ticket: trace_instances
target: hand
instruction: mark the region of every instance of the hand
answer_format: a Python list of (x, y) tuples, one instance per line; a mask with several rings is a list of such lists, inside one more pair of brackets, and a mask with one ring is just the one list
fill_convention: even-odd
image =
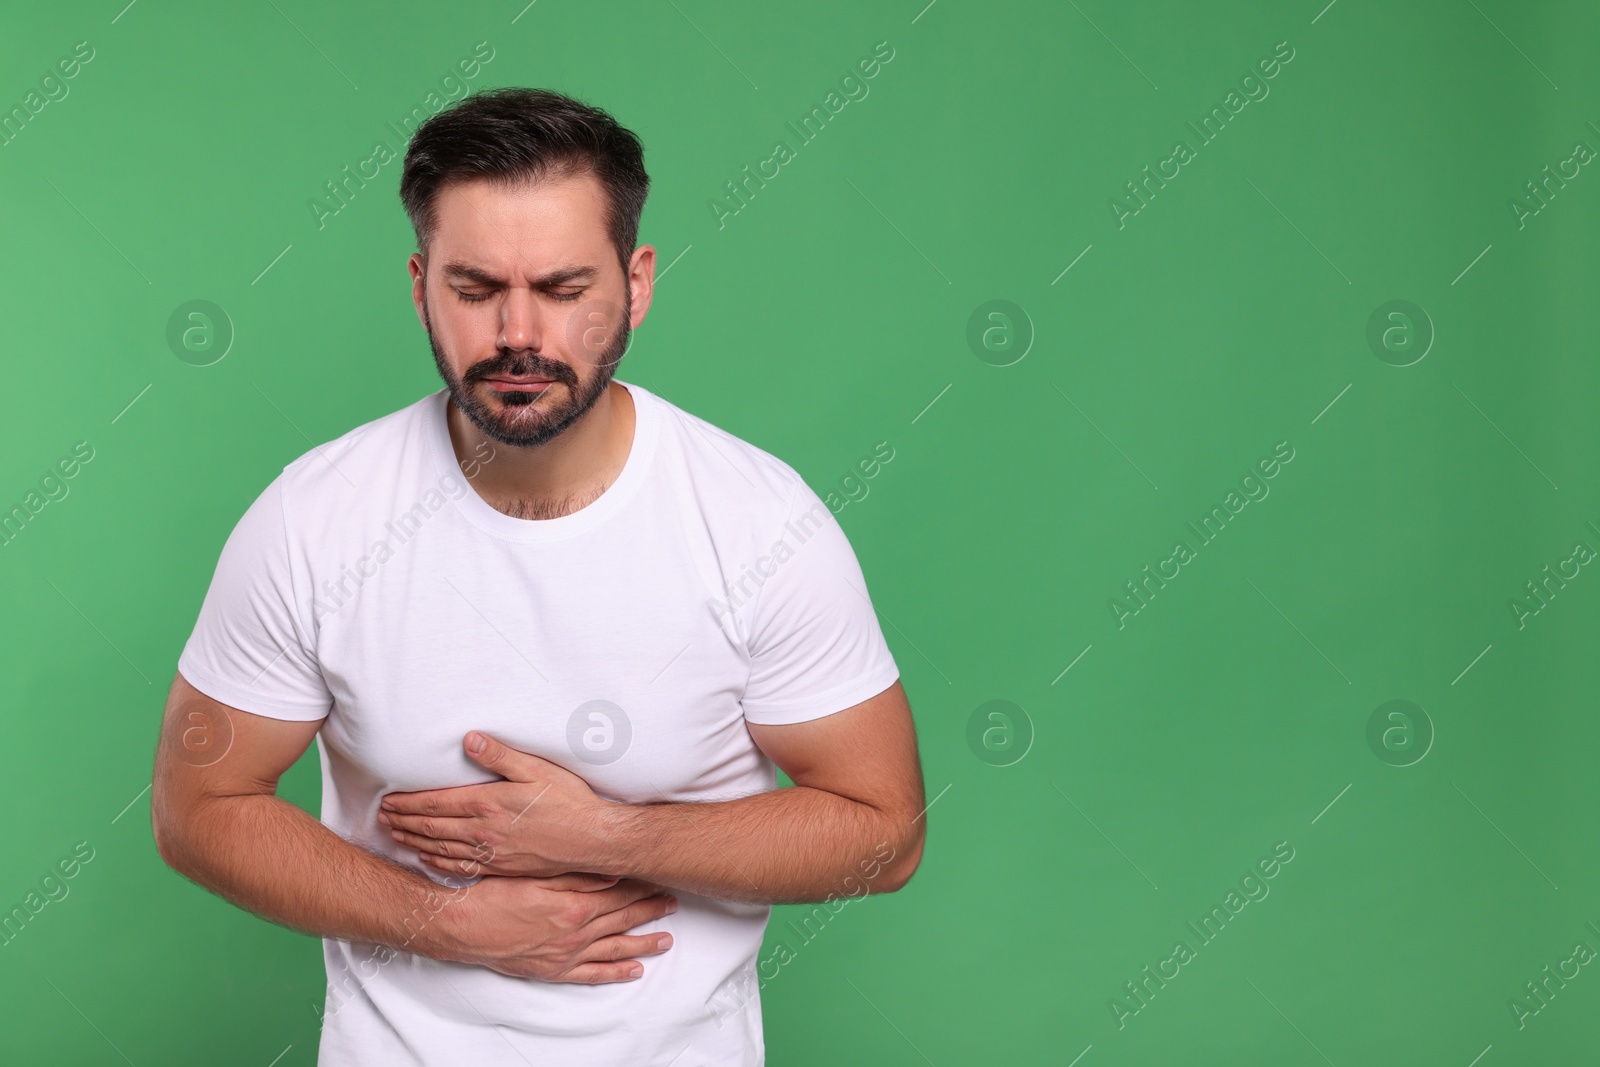
[(440, 930), (428, 956), (479, 965), (510, 976), (566, 983), (600, 984), (633, 980), (643, 974), (643, 963), (634, 957), (661, 954), (672, 945), (672, 936), (666, 931), (637, 936), (622, 933), (677, 910), (677, 900), (660, 886), (636, 879), (618, 879), (587, 874), (569, 874), (551, 878), (497, 878), (484, 880), (467, 889), (459, 902), (442, 913)]
[(506, 781), (424, 791), (388, 793), (383, 798), (377, 821), (390, 828), (395, 840), (418, 851), (422, 863), (449, 874), (547, 877), (591, 869), (607, 837), (602, 828), (605, 812), (616, 805), (599, 797), (581, 777), (550, 761), (513, 749), (474, 730), (465, 738), (465, 751), (475, 762), (502, 775)]

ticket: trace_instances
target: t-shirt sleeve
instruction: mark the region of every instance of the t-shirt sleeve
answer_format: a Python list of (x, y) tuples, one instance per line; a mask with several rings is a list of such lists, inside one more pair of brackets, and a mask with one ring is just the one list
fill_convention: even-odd
[(324, 719), (333, 702), (321, 673), (295, 587), (280, 474), (240, 518), (224, 546), (194, 628), (179, 658), (178, 671), (196, 689), (230, 707), (272, 718), (306, 721)]
[(852, 707), (890, 687), (900, 674), (885, 641), (858, 560), (844, 532), (820, 498), (801, 481), (791, 501), (786, 521), (768, 555), (757, 561), (757, 570), (768, 573), (752, 606), (749, 642), (751, 669), (743, 701), (745, 719), (758, 725), (783, 725), (815, 719)]

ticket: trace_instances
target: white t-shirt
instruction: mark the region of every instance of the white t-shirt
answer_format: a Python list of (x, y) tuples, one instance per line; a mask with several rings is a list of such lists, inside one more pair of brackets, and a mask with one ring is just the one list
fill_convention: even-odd
[[(444, 389), (309, 452), (286, 467), (246, 512), (227, 541), (178, 671), (199, 690), (232, 707), (274, 718), (324, 722), (317, 739), (322, 769), (322, 822), (347, 839), (408, 866), (446, 887), (472, 883), (426, 868), (375, 819), (382, 794), (498, 780), (463, 754), (463, 735), (473, 728), (575, 771), (604, 797), (629, 802), (731, 800), (776, 788), (774, 765), (754, 744), (745, 725), (796, 723), (838, 712), (882, 692), (898, 678), (852, 548), (827, 507), (789, 465), (637, 386), (625, 383), (636, 404), (632, 449), (616, 482), (584, 509), (552, 520), (520, 520), (492, 509), (468, 483), (450, 445)], [(755, 966), (770, 908), (677, 891), (679, 911), (629, 932), (671, 931), (674, 947), (644, 959), (640, 980), (595, 986), (542, 982), (365, 943), (323, 939), (329, 986), (318, 1062), (323, 1065), (560, 1064), (695, 1067), (762, 1064), (764, 1048)]]

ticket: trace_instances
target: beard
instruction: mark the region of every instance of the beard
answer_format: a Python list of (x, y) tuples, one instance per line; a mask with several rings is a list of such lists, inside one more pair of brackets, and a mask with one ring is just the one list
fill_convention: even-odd
[[(610, 383), (630, 341), (631, 287), (627, 288), (620, 324), (603, 350), (596, 352), (594, 376), (585, 384), (570, 365), (538, 355), (501, 350), (497, 356), (471, 365), (460, 377), (455, 376), (432, 331), (425, 293), (423, 312), (426, 332), (438, 371), (457, 407), (490, 439), (510, 447), (532, 447), (548, 442), (569, 428), (593, 407)], [(496, 376), (539, 377), (554, 383), (540, 392), (497, 392), (485, 380)], [(566, 399), (558, 402), (552, 392), (560, 385)], [(589, 330), (578, 335), (587, 338)]]

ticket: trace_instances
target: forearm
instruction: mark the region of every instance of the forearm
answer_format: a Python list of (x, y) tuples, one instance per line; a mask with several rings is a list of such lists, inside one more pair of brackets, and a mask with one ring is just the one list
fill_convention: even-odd
[(899, 889), (916, 865), (922, 846), (922, 820), (893, 815), (824, 790), (795, 786), (729, 801), (618, 805), (607, 813), (604, 850), (585, 869), (622, 877), (633, 877), (719, 899), (759, 903), (799, 903)]
[(181, 820), (167, 819), (161, 843), (162, 857), (179, 873), (256, 915), (314, 936), (380, 944), (438, 958), (451, 958), (447, 909), (467, 892), (436, 885), (432, 880), (351, 843), (290, 802), (269, 793), (212, 798), (195, 803)]

